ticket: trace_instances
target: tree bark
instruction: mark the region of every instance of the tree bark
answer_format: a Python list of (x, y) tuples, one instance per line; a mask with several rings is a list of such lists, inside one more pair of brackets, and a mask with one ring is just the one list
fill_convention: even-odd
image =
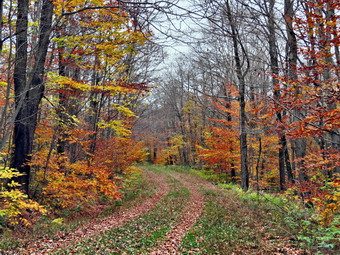
[(245, 99), (245, 72), (242, 71), (242, 65), (240, 57), (240, 53), (239, 49), (240, 45), (239, 38), (235, 22), (232, 15), (229, 1), (226, 1), (226, 12), (230, 27), (231, 31), (231, 35), (233, 44), (234, 58), (236, 66), (236, 74), (238, 79), (239, 85), (239, 94), (240, 116), (240, 140), (241, 162), (241, 186), (244, 191), (248, 190), (249, 186), (248, 156), (247, 136), (246, 125), (246, 112), (245, 108), (246, 104)]
[[(280, 126), (278, 131), (279, 141), (279, 163), (280, 191), (285, 190), (286, 178), (286, 171), (287, 169), (288, 180), (292, 183), (294, 179), (290, 164), (285, 132), (282, 124), (282, 111), (278, 110), (276, 112), (276, 118)], [(276, 36), (275, 21), (274, 12), (275, 0), (269, 0), (268, 19), (268, 29), (269, 35), (268, 39), (269, 47), (270, 62), (271, 70), (272, 74), (276, 76), (279, 75), (278, 52), (276, 41), (277, 43)], [(281, 96), (278, 80), (274, 77), (272, 80), (273, 90), (276, 108), (278, 108), (278, 103)], [(284, 168), (286, 163), (286, 169)]]
[(31, 144), (26, 116), (27, 116), (27, 90), (28, 88), (26, 83), (27, 75), (27, 47), (28, 49), (27, 40), (28, 18), (28, 0), (19, 0), (17, 9), (18, 11), (17, 15), (16, 30), (17, 34), (16, 39), (16, 49), (14, 70), (13, 79), (14, 77), (15, 100), (15, 107), (20, 108), (15, 119), (13, 143), (14, 143), (14, 149), (11, 167), (19, 169), (19, 171), (25, 175), (13, 179), (20, 183), (23, 190), (28, 194), (28, 189), (30, 169), (29, 166), (25, 165), (26, 161), (28, 160)]
[(13, 139), (14, 147), (11, 167), (18, 169), (20, 173), (25, 174), (15, 179), (21, 184), (21, 189), (28, 194), (29, 189), (30, 167), (27, 163), (31, 160), (31, 156), (33, 147), (33, 141), (37, 120), (38, 109), (43, 95), (44, 89), (43, 79), (44, 73), (44, 68), (51, 30), (53, 10), (53, 3), (49, 0), (44, 0), (42, 7), (40, 22), (38, 47), (36, 53), (36, 61), (27, 81), (27, 46), (28, 10), (28, 0), (18, 0), (18, 17), (16, 26), (17, 32), (16, 52), (14, 72), (15, 98), (15, 107), (19, 109), (15, 120), (14, 129), (14, 135)]
[(0, 0), (0, 56), (1, 56), (3, 45), (2, 31), (3, 25), (3, 4), (4, 0)]
[[(287, 51), (288, 77), (293, 80), (297, 80), (297, 71), (298, 51), (297, 53), (298, 48), (296, 36), (294, 32), (293, 23), (293, 19), (295, 14), (294, 11), (294, 0), (285, 0), (284, 4), (285, 12), (285, 18), (287, 38), (286, 51)], [(304, 181), (309, 180), (304, 166), (304, 161), (303, 159), (306, 155), (306, 138), (297, 138), (294, 142), (294, 148), (296, 156), (298, 161), (296, 165), (298, 169), (299, 180)], [(297, 121), (303, 118), (303, 112), (299, 109), (295, 109), (293, 113), (294, 113), (293, 120)], [(300, 88), (296, 87), (295, 90), (295, 95), (297, 99), (301, 93)]]

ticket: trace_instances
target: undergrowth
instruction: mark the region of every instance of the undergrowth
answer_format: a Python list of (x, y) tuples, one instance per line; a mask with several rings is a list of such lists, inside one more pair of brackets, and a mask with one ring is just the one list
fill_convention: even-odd
[(326, 226), (321, 226), (316, 219), (318, 217), (312, 208), (308, 208), (302, 205), (300, 201), (290, 198), (284, 195), (272, 194), (250, 190), (247, 192), (243, 192), (241, 188), (233, 184), (220, 184), (217, 186), (228, 190), (236, 194), (238, 198), (245, 202), (251, 207), (258, 210), (270, 210), (270, 214), (274, 227), (284, 229), (286, 233), (294, 237), (294, 239), (298, 240), (301, 247), (316, 253), (319, 252), (331, 252), (340, 248), (337, 241), (340, 237), (340, 215), (336, 216), (335, 220)]
[(335, 215), (335, 220), (326, 226), (321, 225), (317, 219), (318, 217), (313, 208), (307, 208), (298, 200), (282, 194), (274, 194), (251, 190), (244, 192), (238, 185), (231, 183), (225, 183), (225, 179), (220, 177), (219, 175), (210, 170), (199, 170), (184, 166), (168, 166), (167, 168), (172, 170), (189, 173), (207, 180), (215, 184), (227, 192), (232, 194), (242, 201), (244, 206), (260, 214), (268, 223), (271, 227), (267, 230), (274, 235), (277, 234), (296, 240), (295, 245), (308, 250), (315, 254), (335, 254), (340, 253), (340, 246), (338, 241), (340, 237), (340, 215)]
[(121, 207), (128, 208), (136, 204), (153, 195), (156, 190), (154, 184), (142, 178), (141, 171), (134, 171), (123, 180), (121, 191), (124, 196), (118, 200), (112, 200), (105, 196), (101, 196), (100, 204), (93, 204), (93, 207), (86, 210), (86, 208), (77, 207), (70, 209), (64, 209), (54, 212), (54, 214), (44, 215), (38, 218), (36, 222), (32, 226), (23, 228), (23, 227), (18, 226), (12, 229), (8, 228), (0, 235), (0, 249), (6, 250), (18, 247), (24, 242), (41, 238), (43, 236), (53, 239), (58, 237), (56, 235), (61, 232), (66, 234), (72, 231), (81, 225), (85, 224), (95, 217), (105, 217), (119, 210)]

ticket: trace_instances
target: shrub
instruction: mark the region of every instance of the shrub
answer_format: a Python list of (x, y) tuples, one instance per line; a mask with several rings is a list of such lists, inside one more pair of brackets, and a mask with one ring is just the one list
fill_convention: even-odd
[(48, 211), (36, 202), (28, 198), (27, 194), (24, 193), (17, 188), (21, 185), (11, 179), (23, 175), (16, 170), (4, 167), (0, 167), (0, 227), (9, 226), (14, 226), (20, 224), (27, 226), (31, 224), (28, 218), (29, 215), (35, 213), (42, 214), (46, 214)]

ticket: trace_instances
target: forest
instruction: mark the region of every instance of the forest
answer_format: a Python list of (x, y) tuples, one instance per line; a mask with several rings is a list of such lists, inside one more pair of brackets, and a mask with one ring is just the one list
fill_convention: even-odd
[(329, 254), (340, 254), (340, 41), (339, 32), (340, 2), (334, 0), (0, 0), (0, 254)]

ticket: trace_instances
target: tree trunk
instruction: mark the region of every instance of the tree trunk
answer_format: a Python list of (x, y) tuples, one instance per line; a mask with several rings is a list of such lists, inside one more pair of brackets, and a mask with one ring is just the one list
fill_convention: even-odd
[[(293, 178), (292, 177), (291, 167), (290, 165), (289, 158), (286, 160), (286, 156), (289, 157), (289, 152), (286, 145), (286, 137), (282, 123), (282, 113), (279, 109), (276, 112), (276, 118), (279, 124), (281, 124), (279, 131), (279, 163), (280, 191), (285, 190), (286, 179), (285, 164), (286, 163), (287, 172), (289, 177), (289, 181), (292, 182)], [(277, 42), (276, 37), (274, 12), (275, 0), (269, 0), (268, 19), (268, 29), (269, 35), (268, 39), (271, 70), (272, 74), (276, 76), (279, 74), (278, 55), (278, 51), (276, 43)], [(278, 103), (281, 97), (279, 85), (277, 79), (272, 77), (273, 91), (276, 108), (278, 108)]]
[[(294, 10), (293, 3), (294, 5), (294, 0), (285, 0), (285, 17), (287, 37), (287, 43), (286, 48), (287, 51), (288, 77), (293, 80), (297, 80), (297, 66), (298, 54), (297, 49), (298, 49), (296, 36), (294, 32), (293, 24)], [(294, 142), (296, 157), (298, 161), (296, 165), (298, 169), (299, 181), (305, 181), (309, 179), (305, 171), (304, 162), (303, 158), (306, 156), (306, 138), (297, 138)], [(303, 112), (297, 108), (293, 113), (293, 120), (297, 121), (303, 117)], [(297, 86), (295, 89), (295, 94), (297, 98), (301, 95), (301, 92)]]
[(30, 161), (33, 147), (33, 141), (37, 120), (38, 109), (43, 95), (44, 89), (43, 79), (44, 73), (44, 68), (51, 30), (53, 10), (53, 3), (49, 0), (44, 0), (42, 7), (40, 22), (38, 47), (35, 55), (38, 56), (27, 81), (27, 39), (28, 17), (28, 0), (18, 0), (18, 17), (16, 26), (17, 32), (16, 52), (14, 72), (15, 98), (15, 106), (18, 110), (14, 126), (14, 147), (11, 167), (18, 169), (24, 175), (15, 179), (21, 184), (21, 189), (28, 194), (30, 174), (30, 166), (26, 164)]
[[(67, 137), (66, 130), (65, 130), (68, 123), (68, 117), (66, 112), (67, 106), (67, 99), (64, 93), (60, 92), (59, 95), (59, 99), (58, 112), (57, 110), (59, 120), (58, 131), (57, 153), (61, 156), (65, 153), (66, 141)], [(64, 62), (63, 55), (64, 47), (58, 47), (58, 57), (59, 75), (62, 76), (66, 76), (66, 67)]]
[(2, 31), (3, 25), (3, 4), (4, 0), (0, 0), (0, 56), (1, 56), (3, 45)]
[[(319, 27), (320, 42), (323, 42), (322, 49), (327, 52), (325, 59), (325, 61), (330, 66), (324, 68), (323, 75), (325, 82), (329, 81), (332, 77), (331, 72), (331, 67), (338, 67), (339, 62), (335, 66), (332, 55), (332, 49), (334, 49), (334, 52), (338, 54), (338, 47), (339, 43), (334, 43), (334, 48), (333, 45), (330, 41), (332, 40), (332, 33), (336, 32), (333, 36), (334, 38), (339, 34), (335, 31), (337, 26), (335, 25), (328, 25), (327, 22), (336, 21), (335, 12), (332, 8), (328, 2), (327, 7), (325, 14), (326, 22), (322, 22)], [(339, 150), (340, 146), (340, 136), (336, 132), (332, 132), (330, 135), (331, 144), (328, 146), (337, 151)], [(337, 109), (337, 104), (338, 103), (334, 102), (327, 105), (328, 110), (332, 110)], [(340, 173), (340, 167), (336, 166), (334, 169), (334, 173)], [(332, 92), (327, 88), (325, 92), (327, 95), (331, 95)], [(337, 81), (339, 82), (339, 69), (336, 72)], [(319, 14), (322, 15), (322, 10), (319, 10)], [(332, 173), (329, 170), (328, 173), (331, 176)], [(336, 128), (334, 131), (338, 131)]]
[[(234, 161), (235, 160), (231, 159), (230, 166), (230, 175), (232, 183), (236, 183), (236, 171)], [(224, 91), (224, 95), (226, 99), (225, 109), (231, 109), (231, 98), (230, 93), (225, 90)], [(230, 112), (227, 112), (227, 121), (229, 122), (228, 129), (232, 130), (232, 126), (231, 124), (232, 120), (232, 116)], [(233, 143), (230, 147), (230, 153), (233, 154)]]
[(246, 112), (245, 108), (246, 104), (245, 99), (245, 74), (242, 70), (242, 66), (239, 49), (240, 45), (239, 38), (235, 22), (232, 16), (231, 10), (230, 6), (229, 1), (226, 1), (226, 12), (230, 27), (231, 31), (231, 35), (233, 44), (234, 58), (236, 66), (236, 72), (239, 84), (239, 92), (240, 98), (239, 96), (240, 114), (240, 140), (241, 162), (241, 186), (244, 191), (248, 190), (249, 186), (248, 158), (247, 138), (246, 125)]
[(15, 119), (14, 134), (14, 149), (11, 167), (17, 169), (25, 175), (15, 178), (15, 181), (19, 182), (22, 186), (20, 187), (28, 194), (28, 189), (30, 169), (29, 166), (25, 165), (27, 158), (30, 153), (31, 144), (26, 116), (27, 116), (27, 86), (26, 82), (27, 70), (27, 39), (28, 17), (28, 0), (19, 0), (17, 9), (18, 11), (17, 16), (16, 29), (17, 33), (16, 40), (16, 53), (15, 58), (14, 73), (15, 105), (16, 109), (20, 108)]
[(285, 159), (286, 169), (289, 183), (295, 183), (295, 178), (293, 172), (288, 149), (287, 141), (286, 136), (282, 136), (282, 144), (284, 149)]

